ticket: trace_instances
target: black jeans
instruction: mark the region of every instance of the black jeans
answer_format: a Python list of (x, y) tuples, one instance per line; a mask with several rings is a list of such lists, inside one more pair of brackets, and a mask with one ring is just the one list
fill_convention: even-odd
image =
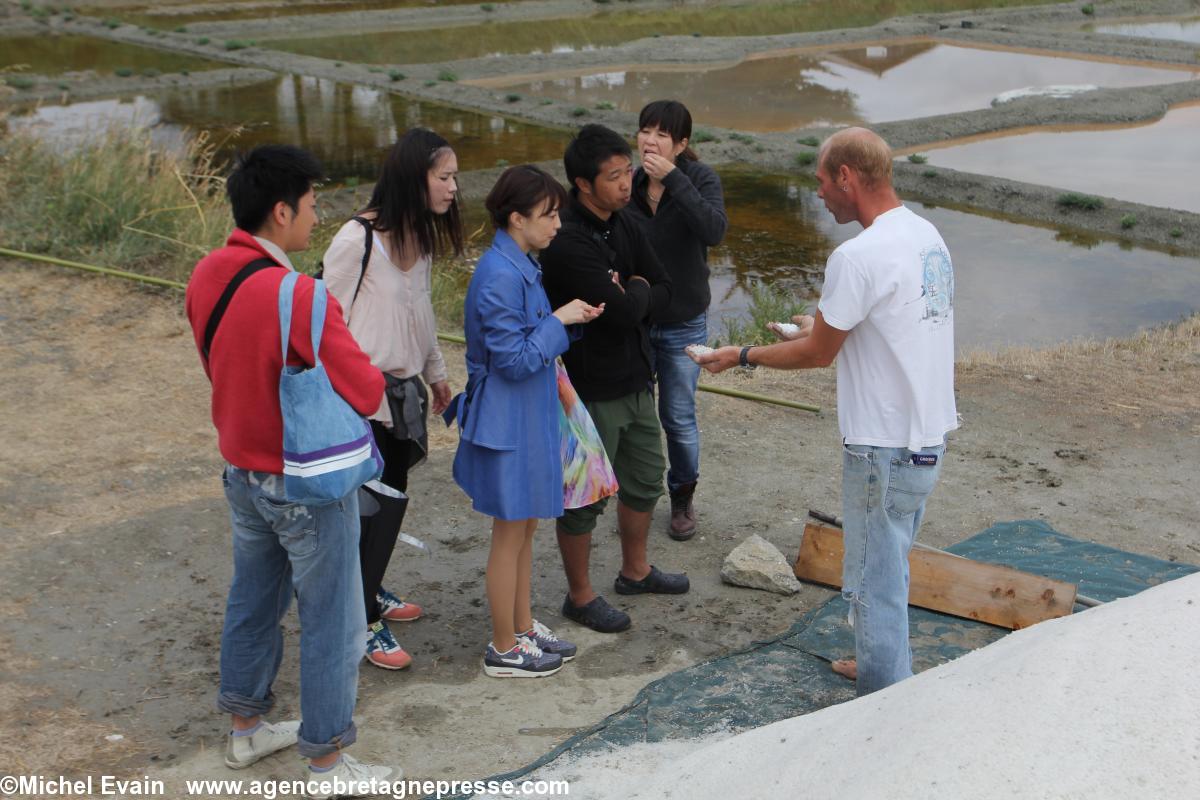
[[(365, 606), (368, 626), (380, 620), (380, 611), (376, 598), (392, 555), (399, 531), (399, 527), (372, 525), (373, 517), (360, 517), (361, 529), (359, 548)], [(417, 445), (413, 441), (396, 439), (382, 423), (372, 420), (371, 425), (377, 446), (384, 460), (384, 470), (380, 482), (403, 492), (407, 492), (409, 465), (413, 459)]]

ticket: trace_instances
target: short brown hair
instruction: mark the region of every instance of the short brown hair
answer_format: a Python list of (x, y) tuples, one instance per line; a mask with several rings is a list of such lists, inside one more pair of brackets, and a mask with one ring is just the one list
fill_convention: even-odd
[(834, 134), (823, 143), (819, 152), (818, 165), (824, 166), (827, 173), (834, 177), (843, 165), (857, 172), (866, 188), (873, 189), (892, 183), (892, 152), (887, 143), (877, 134), (865, 128), (846, 128)]
[(528, 218), (544, 201), (549, 201), (550, 210), (561, 208), (567, 200), (567, 193), (555, 178), (536, 166), (527, 164), (509, 167), (499, 178), (485, 200), (485, 206), (496, 230), (508, 229), (510, 216), (514, 211)]

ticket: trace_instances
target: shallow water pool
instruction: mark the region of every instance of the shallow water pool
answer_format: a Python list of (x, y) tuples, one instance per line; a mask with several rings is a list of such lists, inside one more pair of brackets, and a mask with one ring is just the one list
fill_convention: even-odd
[(1122, 87), (1169, 83), (1200, 77), (1200, 69), (1176, 69), (946, 44), (925, 40), (757, 58), (726, 66), (624, 69), (506, 84), (529, 92), (589, 107), (606, 102), (635, 113), (647, 102), (666, 97), (682, 98), (699, 123), (759, 132), (787, 131), (809, 126), (877, 123), (985, 108), (1002, 92), (1028, 87), (1052, 85), (1090, 85)]
[(111, 75), (115, 70), (124, 68), (139, 74), (149, 70), (167, 73), (184, 70), (197, 71), (226, 67), (223, 63), (159, 50), (84, 36), (66, 35), (46, 35), (38, 36), (0, 37), (0, 68), (12, 68), (18, 65), (27, 65), (26, 73), (55, 76), (74, 71), (92, 70), (103, 75)]
[(1144, 19), (1102, 24), (1093, 24), (1085, 26), (1084, 30), (1092, 32), (1157, 39), (1180, 41), (1200, 44), (1200, 16), (1180, 19)]
[(1091, 194), (1200, 213), (1200, 104), (1174, 107), (1158, 121), (1120, 128), (1072, 129), (1021, 132), (960, 143), (949, 142), (925, 151), (930, 163), (959, 170), (1046, 185)]
[[(947, 243), (955, 267), (956, 345), (958, 350), (993, 349), (1009, 345), (1046, 345), (1083, 337), (1128, 336), (1139, 329), (1173, 321), (1200, 310), (1200, 259), (1135, 247), (1122, 242), (909, 201), (908, 207), (937, 226)], [(858, 224), (837, 225), (815, 194), (815, 188), (797, 177), (721, 171), (731, 223), (725, 242), (710, 253), (713, 299), (710, 333), (723, 334), (721, 316), (746, 314), (751, 283), (768, 279), (810, 301), (810, 314), (815, 311), (826, 259), (833, 248), (862, 230)]]
[(493, 167), (502, 159), (515, 163), (560, 158), (570, 133), (517, 122), (502, 117), (405, 99), (379, 90), (308, 77), (290, 76), (247, 86), (172, 90), (160, 94), (35, 107), (8, 119), (10, 128), (31, 130), (45, 137), (77, 143), (112, 125), (136, 124), (152, 128), (159, 141), (174, 142), (191, 132), (205, 132), (217, 146), (219, 158), (264, 142), (295, 143), (310, 150), (320, 159), (332, 181), (353, 178), (373, 180), (383, 154), (407, 128), (427, 126), (445, 136), (456, 149), (461, 170)]

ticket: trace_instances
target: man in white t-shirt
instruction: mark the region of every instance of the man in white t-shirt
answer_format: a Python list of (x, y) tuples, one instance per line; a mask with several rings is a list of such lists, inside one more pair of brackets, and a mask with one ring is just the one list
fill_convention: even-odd
[(843, 441), (843, 594), (849, 602), (855, 631), (856, 661), (838, 664), (845, 675), (857, 673), (858, 695), (866, 695), (912, 675), (908, 639), (908, 556), (943, 461), (946, 434), (957, 427), (953, 380), (953, 268), (945, 243), (934, 226), (902, 205), (891, 184), (892, 153), (880, 136), (859, 127), (834, 133), (821, 147), (817, 167), (818, 193), (838, 223), (859, 222), (865, 230), (836, 249), (828, 259), (824, 287), (815, 317), (798, 317), (800, 332), (789, 334), (773, 323), (771, 328), (785, 341), (762, 347), (725, 347), (693, 358), (713, 374), (736, 365), (793, 369), (829, 366), (836, 357), (838, 419)]

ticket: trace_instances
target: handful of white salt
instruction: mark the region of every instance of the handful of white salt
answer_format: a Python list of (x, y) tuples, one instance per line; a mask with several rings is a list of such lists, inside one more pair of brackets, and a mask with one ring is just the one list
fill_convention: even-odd
[(685, 352), (694, 359), (707, 355), (715, 351), (714, 349), (705, 345), (695, 344), (685, 346)]
[(787, 337), (792, 338), (798, 335), (801, 330), (800, 326), (793, 323), (775, 323), (776, 329), (782, 334)]

